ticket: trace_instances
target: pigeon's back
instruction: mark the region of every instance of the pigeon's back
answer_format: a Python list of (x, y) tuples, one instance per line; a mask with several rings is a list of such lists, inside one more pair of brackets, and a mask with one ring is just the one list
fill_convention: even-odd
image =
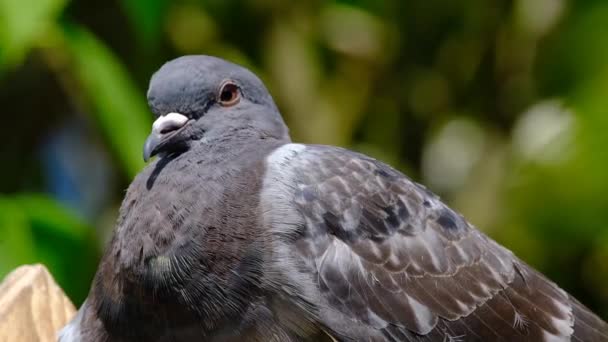
[(388, 166), (368, 157), (342, 149), (324, 146), (288, 144), (275, 151), (268, 159), (268, 171), (261, 202), (268, 226), (278, 236), (276, 265), (286, 277), (282, 281), (295, 285), (297, 295), (314, 304), (316, 319), (336, 340), (418, 341), (608, 341), (608, 325), (552, 282), (515, 257), (512, 253), (485, 236), (426, 189)]

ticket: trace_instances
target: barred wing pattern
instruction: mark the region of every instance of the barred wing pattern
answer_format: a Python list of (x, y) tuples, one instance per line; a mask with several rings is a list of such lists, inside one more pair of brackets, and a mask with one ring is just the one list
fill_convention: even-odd
[(337, 340), (378, 341), (497, 341), (501, 340), (526, 341), (608, 341), (608, 326), (553, 283), (515, 257), (512, 253), (484, 235), (423, 187), (386, 165), (363, 155), (334, 147), (289, 144), (274, 152), (268, 159), (267, 192), (262, 197), (274, 197), (275, 205), (268, 205), (267, 222), (273, 231), (281, 237), (282, 245), (277, 248), (280, 260), (290, 260), (279, 265), (299, 290), (300, 296), (311, 302), (316, 308), (314, 315)]

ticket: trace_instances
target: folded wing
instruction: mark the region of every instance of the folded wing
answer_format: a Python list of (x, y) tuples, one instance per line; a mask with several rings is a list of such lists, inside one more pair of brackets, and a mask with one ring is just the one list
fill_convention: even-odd
[(268, 158), (268, 190), (263, 196), (274, 197), (274, 205), (268, 205), (267, 220), (272, 230), (282, 239), (277, 251), (286, 250), (284, 257), (290, 261), (282, 264), (292, 281), (298, 283), (300, 295), (313, 303), (320, 321), (339, 338), (399, 341), (417, 340), (440, 341), (507, 340), (550, 341), (571, 340), (592, 341), (608, 340), (608, 326), (550, 281), (514, 257), (512, 253), (481, 233), (427, 190), (388, 166), (368, 157), (342, 149), (323, 146), (286, 145)]

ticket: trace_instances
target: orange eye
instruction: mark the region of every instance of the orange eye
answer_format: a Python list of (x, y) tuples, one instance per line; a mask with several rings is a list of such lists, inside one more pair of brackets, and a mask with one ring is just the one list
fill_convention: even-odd
[(240, 101), (240, 94), (239, 87), (234, 83), (230, 81), (226, 81), (222, 86), (219, 93), (219, 103), (223, 106), (232, 106), (236, 104)]

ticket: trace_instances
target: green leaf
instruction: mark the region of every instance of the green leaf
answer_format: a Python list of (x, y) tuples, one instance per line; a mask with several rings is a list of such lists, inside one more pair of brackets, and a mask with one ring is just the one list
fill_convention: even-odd
[(42, 0), (32, 1), (10, 0), (0, 0), (0, 66), (8, 64), (17, 64), (24, 56), (40, 36), (45, 34), (55, 23), (55, 21), (65, 6), (67, 2), (66, 0)]
[(90, 238), (91, 228), (87, 224), (54, 200), (44, 195), (28, 194), (23, 194), (15, 197), (15, 201), (21, 208), (27, 217), (28, 221), (35, 227), (44, 227), (54, 234), (60, 235), (72, 240), (84, 240)]
[(29, 194), (16, 196), (12, 201), (14, 207), (19, 208), (23, 219), (31, 230), (29, 250), (35, 253), (28, 262), (42, 262), (47, 267), (64, 290), (76, 303), (80, 303), (87, 295), (95, 270), (99, 255), (94, 229), (73, 213), (54, 200), (44, 195)]
[(21, 264), (30, 263), (35, 261), (34, 248), (34, 244), (30, 228), (25, 215), (19, 206), (9, 199), (0, 197), (0, 279), (13, 269)]
[(83, 28), (75, 25), (65, 26), (65, 37), (69, 52), (74, 64), (72, 69), (92, 106), (92, 111), (101, 129), (126, 173), (132, 178), (144, 165), (142, 158), (142, 146), (151, 128), (151, 116), (146, 105), (144, 92), (137, 88), (127, 71), (117, 57), (100, 41), (94, 36)]
[(608, 86), (608, 67), (606, 63), (608, 56), (608, 46), (605, 42), (608, 29), (605, 24), (608, 19), (608, 4), (601, 3), (588, 10), (574, 26), (572, 36), (581, 41), (573, 54), (577, 59), (572, 62), (580, 68), (580, 80), (574, 88), (571, 100), (574, 108), (579, 113), (582, 124), (582, 133), (580, 138), (582, 142), (587, 144), (590, 149), (590, 154), (595, 156), (592, 161), (598, 165), (593, 170), (602, 170), (601, 180), (605, 179), (605, 171), (607, 167), (608, 153), (606, 147), (608, 143), (608, 137), (605, 133), (608, 128), (608, 98), (605, 93)]
[(168, 0), (122, 0), (121, 3), (138, 37), (138, 41), (147, 47), (154, 47), (154, 45), (159, 43), (164, 22), (163, 20), (169, 4)]

